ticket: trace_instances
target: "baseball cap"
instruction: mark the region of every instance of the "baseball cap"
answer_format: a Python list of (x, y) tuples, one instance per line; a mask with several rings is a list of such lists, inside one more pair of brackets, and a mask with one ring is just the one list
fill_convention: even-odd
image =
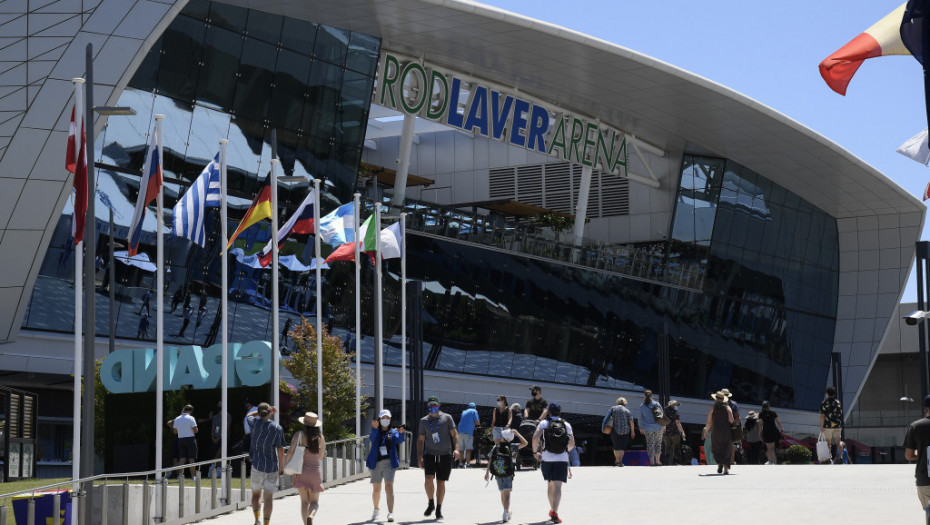
[(541, 392), (541, 387), (538, 385), (534, 385), (529, 388), (530, 391), (540, 390)]
[(550, 402), (548, 406), (548, 413), (554, 416), (558, 416), (561, 412), (561, 407), (559, 403), (554, 402)]
[(504, 429), (501, 434), (503, 439), (508, 442), (512, 441), (514, 439), (514, 435), (512, 430), (510, 429)]
[(440, 402), (440, 400), (438, 396), (430, 396), (427, 401), (428, 404), (432, 403), (436, 403), (439, 404)]
[(386, 409), (382, 410), (381, 410), (378, 417), (379, 419), (385, 417), (392, 418), (392, 415), (390, 411)]
[(468, 408), (476, 408), (476, 404), (474, 402), (470, 402), (469, 404), (468, 402)]

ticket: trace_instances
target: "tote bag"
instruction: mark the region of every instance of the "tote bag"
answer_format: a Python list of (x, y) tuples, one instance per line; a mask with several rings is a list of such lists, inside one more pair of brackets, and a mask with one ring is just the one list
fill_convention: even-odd
[[(290, 475), (298, 475), (302, 473), (303, 462), (303, 458), (305, 450), (305, 446), (299, 445), (294, 445), (294, 452), (284, 468), (284, 473)], [(303, 441), (303, 436), (301, 433), (299, 443)]]
[(830, 451), (830, 447), (823, 433), (820, 433), (818, 439), (816, 446), (818, 461), (823, 462), (830, 460), (832, 456)]

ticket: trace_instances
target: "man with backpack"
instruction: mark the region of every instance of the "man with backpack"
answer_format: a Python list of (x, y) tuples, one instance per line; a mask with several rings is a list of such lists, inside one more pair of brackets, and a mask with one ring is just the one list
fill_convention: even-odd
[(516, 450), (524, 449), (529, 443), (519, 433), (507, 428), (502, 431), (502, 441), (492, 447), (484, 480), (489, 481), (491, 475), (495, 477), (501, 496), (501, 501), (503, 508), (502, 522), (508, 522), (513, 518), (510, 509), (510, 496), (514, 474), (514, 452), (509, 443), (516, 437), (521, 441)]
[(541, 461), (541, 470), (544, 478), (548, 483), (548, 497), (550, 505), (549, 518), (552, 523), (562, 523), (558, 515), (558, 509), (561, 497), (561, 485), (567, 481), (569, 468), (569, 450), (574, 447), (574, 439), (571, 425), (561, 418), (561, 406), (557, 403), (553, 402), (548, 405), (548, 418), (540, 422), (533, 436), (533, 449), (536, 453), (536, 457)]

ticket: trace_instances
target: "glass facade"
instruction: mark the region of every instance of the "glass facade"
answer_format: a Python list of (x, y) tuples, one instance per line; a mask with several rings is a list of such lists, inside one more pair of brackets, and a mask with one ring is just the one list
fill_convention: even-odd
[[(659, 343), (665, 332), (669, 337), (670, 395), (700, 398), (726, 385), (742, 400), (770, 400), (774, 406), (815, 410), (821, 399), (833, 345), (838, 279), (837, 221), (787, 190), (729, 160), (685, 154), (683, 158), (677, 203), (665, 250), (665, 264), (700, 265), (704, 276), (702, 290), (689, 290), (553, 260), (487, 248), (468, 241), (436, 238), (408, 229), (408, 278), (423, 282), (424, 366), (428, 369), (576, 385), (641, 390), (659, 385)], [(100, 260), (97, 333), (108, 334), (107, 206), (113, 206), (115, 239), (124, 239), (138, 189), (140, 170), (153, 114), (165, 113), (166, 209), (215, 154), (218, 138), (229, 138), (231, 232), (268, 172), (271, 155), (270, 129), (277, 129), (277, 149), (286, 173), (325, 178), (323, 213), (348, 200), (354, 188), (380, 43), (372, 37), (306, 22), (204, 1), (191, 1), (153, 48), (119, 101), (138, 110), (136, 118), (111, 117), (94, 156), (114, 168), (100, 171), (97, 203)], [(218, 215), (207, 216), (208, 244), (204, 250), (180, 238), (166, 237), (166, 343), (210, 345), (217, 337), (220, 288)], [(314, 273), (296, 270), (281, 271), (281, 327), (270, 326), (270, 271), (251, 267), (230, 257), (230, 340), (270, 339), (272, 331), (314, 314)], [(70, 209), (66, 207), (44, 262), (23, 327), (66, 332), (71, 331), (73, 254), (69, 251)], [(154, 325), (143, 326), (156, 301), (143, 299), (155, 276), (144, 268), (116, 263), (117, 337), (154, 341)], [(349, 263), (336, 263), (324, 273), (323, 301), (327, 325), (350, 346), (354, 329), (354, 269)], [(385, 273), (385, 363), (400, 365), (399, 261), (391, 260)], [(363, 275), (363, 361), (373, 362), (372, 269), (366, 263)], [(278, 194), (285, 218), (307, 194), (308, 183), (285, 183)], [(247, 229), (236, 246), (254, 254), (271, 237), (268, 223)], [(285, 244), (282, 252), (310, 262), (313, 244), (300, 237)], [(154, 258), (154, 219), (149, 215), (143, 249)]]

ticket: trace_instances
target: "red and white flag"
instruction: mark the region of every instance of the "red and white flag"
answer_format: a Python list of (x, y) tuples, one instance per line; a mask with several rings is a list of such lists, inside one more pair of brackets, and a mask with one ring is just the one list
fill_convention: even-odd
[(905, 2), (896, 9), (821, 62), (819, 68), (822, 76), (831, 89), (842, 95), (846, 94), (847, 87), (852, 78), (864, 60), (876, 57), (894, 55), (910, 55), (902, 40), (900, 30), (906, 6)]
[[(76, 245), (83, 240), (85, 224), (85, 218), (88, 205), (88, 180), (86, 146), (86, 137), (80, 88), (82, 84), (76, 84), (75, 89), (75, 101), (72, 110), (67, 147), (65, 168), (74, 175), (73, 185), (74, 191), (74, 208), (72, 224), (72, 235)], [(79, 145), (77, 138), (78, 129), (80, 129), (80, 136)]]

